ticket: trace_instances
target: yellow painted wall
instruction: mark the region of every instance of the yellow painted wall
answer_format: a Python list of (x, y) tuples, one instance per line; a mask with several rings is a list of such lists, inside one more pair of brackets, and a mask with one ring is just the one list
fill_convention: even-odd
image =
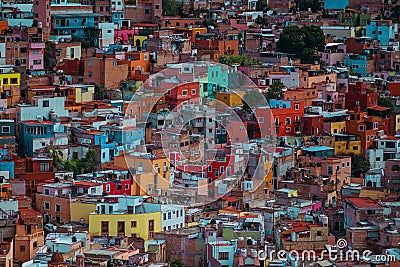
[[(270, 192), (273, 188), (273, 176), (272, 163), (270, 162), (264, 162), (264, 172), (266, 175), (264, 177), (264, 187), (267, 187)], [(268, 186), (266, 186), (266, 184), (268, 181)]]
[[(159, 168), (158, 174), (159, 172), (160, 177), (164, 177), (165, 175), (165, 180), (168, 181), (169, 181), (170, 171), (170, 164), (169, 160), (165, 157), (163, 158), (158, 158), (152, 159), (152, 162), (154, 170), (155, 172), (156, 164), (158, 164)], [(164, 172), (164, 163), (166, 163), (166, 169)]]
[(394, 122), (395, 128), (394, 130), (395, 132), (400, 131), (400, 114), (396, 114), (398, 115), (395, 115)]
[[(16, 72), (14, 73), (10, 73), (0, 74), (0, 86), (20, 86), (20, 73), (16, 73)], [(17, 83), (12, 83), (11, 85), (11, 80), (12, 78), (16, 78), (17, 79)]]
[(231, 107), (237, 106), (241, 106), (243, 104), (242, 100), (244, 97), (244, 92), (227, 93), (225, 92), (217, 92), (216, 95), (216, 100), (220, 101)]
[(147, 36), (134, 36), (134, 43), (136, 46), (136, 41), (139, 40), (140, 40), (140, 46), (144, 45), (143, 44), (143, 41), (147, 40)]
[[(343, 154), (348, 153), (361, 154), (361, 141), (359, 140), (355, 140), (357, 141), (347, 141), (349, 142), (343, 141), (336, 141), (335, 144), (335, 155)], [(348, 142), (348, 146), (347, 144)]]
[[(344, 122), (331, 122), (331, 134), (338, 133), (345, 133), (346, 131), (346, 121), (342, 121)], [(336, 129), (336, 133), (335, 131)]]
[(71, 221), (76, 222), (80, 222), (80, 219), (83, 218), (85, 223), (88, 224), (89, 222), (89, 214), (96, 211), (96, 203), (88, 203), (76, 202), (72, 202), (71, 205)]
[[(154, 213), (138, 214), (89, 214), (89, 231), (92, 236), (101, 236), (101, 225), (102, 221), (109, 221), (109, 236), (118, 236), (117, 227), (119, 221), (125, 221), (125, 236), (132, 236), (132, 234), (136, 234), (137, 236), (142, 238), (146, 241), (150, 240), (149, 236), (148, 229), (149, 220), (154, 220), (154, 233), (161, 231), (161, 212), (152, 212)], [(134, 228), (131, 227), (131, 222), (136, 220), (136, 227)]]
[(88, 86), (88, 91), (84, 93), (82, 93), (82, 89), (84, 88), (77, 87), (75, 91), (76, 97), (76, 103), (84, 103), (93, 101), (93, 97), (95, 92), (95, 88), (94, 86), (90, 86), (89, 88)]
[[(133, 183), (131, 186), (131, 195), (134, 195), (143, 196), (149, 193), (148, 192), (149, 184), (154, 185), (154, 174), (151, 172), (148, 172), (144, 173), (136, 174), (133, 179)], [(158, 184), (158, 188), (162, 189), (166, 189), (169, 188), (169, 183), (159, 177)]]

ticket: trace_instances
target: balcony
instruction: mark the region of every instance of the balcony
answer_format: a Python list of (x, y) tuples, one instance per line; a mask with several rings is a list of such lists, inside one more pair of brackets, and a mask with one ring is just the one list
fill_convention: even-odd
[(44, 49), (45, 47), (45, 43), (36, 43), (33, 42), (29, 43), (29, 48), (32, 49)]

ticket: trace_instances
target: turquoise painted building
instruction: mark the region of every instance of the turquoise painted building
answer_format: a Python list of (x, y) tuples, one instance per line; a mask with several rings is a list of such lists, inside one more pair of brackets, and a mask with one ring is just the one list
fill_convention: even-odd
[(349, 2), (348, 0), (325, 0), (324, 3), (324, 9), (339, 10), (345, 9), (348, 6)]
[(53, 21), (53, 28), (54, 34), (59, 35), (70, 35), (86, 40), (93, 46), (98, 46), (98, 38), (99, 30), (95, 26), (95, 18), (103, 16), (99, 14), (89, 13), (79, 13), (77, 14), (56, 14), (52, 15)]
[(368, 73), (367, 68), (369, 59), (369, 55), (350, 54), (346, 54), (344, 58), (344, 65), (352, 70), (354, 73), (359, 74), (363, 76), (367, 76)]
[(215, 99), (215, 93), (223, 91), (227, 89), (229, 85), (229, 74), (228, 69), (223, 69), (223, 65), (216, 65), (214, 66), (209, 66), (208, 69), (208, 96), (212, 98), (213, 99)]
[(372, 38), (376, 40), (379, 40), (379, 44), (382, 45), (388, 45), (390, 41), (394, 39), (395, 35), (398, 31), (398, 24), (396, 23), (393, 24), (392, 21), (388, 20), (372, 20), (366, 27), (366, 36)]

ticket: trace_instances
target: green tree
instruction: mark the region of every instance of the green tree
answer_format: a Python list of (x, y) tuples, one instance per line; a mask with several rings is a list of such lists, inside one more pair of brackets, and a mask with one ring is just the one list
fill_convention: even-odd
[(313, 13), (314, 13), (319, 10), (321, 10), (321, 6), (319, 2), (319, 0), (295, 0), (296, 6), (300, 11), (306, 11), (310, 8)]
[(388, 98), (381, 96), (379, 96), (378, 101), (378, 105), (381, 106), (385, 107), (390, 108), (390, 112), (392, 113), (395, 107), (395, 106), (392, 101)]
[(260, 26), (260, 27), (265, 26), (269, 23), (268, 22), (263, 16), (258, 16), (255, 21), (256, 24)]
[(170, 267), (183, 267), (185, 266), (183, 262), (181, 261), (183, 260), (177, 259), (179, 258), (173, 259), (168, 258), (167, 261), (169, 263)]
[(208, 28), (210, 26), (216, 27), (217, 25), (217, 24), (214, 20), (210, 19), (207, 19), (202, 22), (202, 24), (205, 25), (203, 26)]
[(290, 54), (294, 54), (298, 58), (300, 58), (302, 63), (314, 63), (315, 61), (319, 61), (319, 56), (318, 52), (322, 51), (325, 47), (325, 36), (323, 32), (320, 27), (315, 26), (304, 26), (300, 28), (296, 26), (288, 27), (284, 29), (277, 44), (279, 51), (284, 52)]
[(268, 88), (268, 92), (265, 95), (265, 97), (268, 101), (272, 99), (280, 99), (282, 98), (283, 88), (285, 88), (284, 84), (282, 82), (278, 81), (274, 81), (272, 85)]
[(226, 64), (230, 66), (231, 66), (234, 64), (238, 64), (241, 66), (247, 66), (260, 65), (263, 63), (254, 58), (248, 58), (247, 56), (243, 55), (234, 56), (230, 55), (225, 55), (220, 57), (220, 63)]
[(256, 10), (265, 12), (270, 10), (270, 7), (268, 5), (268, 1), (266, 0), (258, 0), (256, 4)]
[(370, 163), (366, 157), (362, 155), (359, 155), (353, 153), (347, 154), (347, 155), (351, 157), (352, 170), (351, 172), (352, 176), (356, 177), (360, 177), (361, 174), (365, 174), (370, 168), (371, 167)]
[(85, 158), (79, 159), (76, 154), (73, 154), (73, 158), (69, 160), (63, 160), (61, 159), (62, 155), (60, 154), (61, 152), (57, 150), (52, 150), (51, 154), (53, 161), (53, 163), (56, 168), (56, 169), (61, 170), (72, 171), (75, 175), (80, 174), (83, 170), (86, 174), (87, 173), (95, 171), (99, 167), (98, 163), (96, 159), (96, 153), (94, 150), (90, 149), (86, 154)]
[(182, 2), (179, 2), (175, 0), (164, 0), (162, 1), (163, 15), (166, 16), (178, 16), (181, 11), (182, 11), (183, 7)]

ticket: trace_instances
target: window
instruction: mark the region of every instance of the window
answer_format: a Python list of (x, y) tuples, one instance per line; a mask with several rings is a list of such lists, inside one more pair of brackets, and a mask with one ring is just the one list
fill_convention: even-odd
[(327, 169), (328, 176), (329, 175), (333, 175), (333, 167), (332, 166), (328, 166)]
[(109, 222), (107, 221), (102, 221), (101, 224), (101, 229), (102, 233), (108, 233), (109, 231)]
[(367, 210), (367, 214), (370, 215), (375, 215), (375, 210)]
[(106, 192), (109, 193), (110, 191), (110, 184), (106, 184)]
[(50, 210), (50, 203), (48, 202), (44, 202), (44, 209), (46, 210)]
[(263, 117), (259, 117), (258, 120), (259, 123), (263, 123), (264, 122), (264, 118)]
[(41, 60), (33, 60), (33, 64), (36, 65), (40, 65), (41, 64)]
[(154, 220), (149, 220), (148, 223), (148, 238), (153, 238), (154, 236)]
[(229, 260), (229, 252), (219, 252), (218, 257), (219, 260)]
[(61, 205), (60, 204), (56, 204), (55, 206), (55, 210), (56, 212), (60, 212), (61, 210)]
[(45, 107), (49, 107), (49, 100), (45, 100), (42, 102), (42, 106)]
[(125, 190), (128, 190), (129, 188), (129, 184), (125, 184), (124, 188), (125, 186)]
[(208, 167), (208, 172), (212, 172), (212, 166), (210, 164)]
[(171, 212), (168, 212), (168, 219), (171, 219)]
[(10, 126), (2, 126), (2, 133), (10, 133)]
[(20, 251), (23, 252), (25, 251), (25, 246), (20, 246)]
[(88, 71), (88, 77), (92, 77), (92, 72), (90, 71)]
[(192, 89), (192, 95), (195, 95), (196, 93), (196, 89)]
[(138, 162), (138, 171), (143, 171), (143, 169), (142, 162)]
[(187, 90), (182, 90), (182, 95), (185, 96), (187, 95)]
[(33, 242), (33, 248), (37, 248), (37, 242), (35, 242), (37, 241)]
[(353, 146), (353, 150), (358, 150), (358, 146)]
[(288, 126), (286, 129), (286, 132), (290, 132), (291, 130), (290, 126), (289, 128)]
[[(145, 14), (149, 14), (149, 9), (145, 9)], [(177, 24), (177, 26), (178, 26), (178, 25)]]
[(125, 233), (125, 222), (123, 221), (119, 221), (117, 224), (117, 232), (120, 233)]
[(364, 132), (364, 125), (359, 125), (359, 130), (360, 132)]
[(112, 66), (117, 66), (117, 62), (115, 61), (113, 61), (112, 64)]
[(379, 123), (378, 122), (374, 122), (373, 125), (373, 129), (378, 129)]
[(286, 123), (286, 125), (290, 125), (291, 123), (291, 118), (289, 117), (287, 117), (285, 121)]
[(92, 60), (88, 60), (88, 66), (91, 67), (93, 63)]
[(49, 172), (50, 170), (50, 163), (48, 162), (41, 162), (40, 165), (40, 172)]
[(131, 228), (136, 228), (137, 226), (137, 221), (131, 221)]
[(18, 78), (10, 78), (10, 84), (18, 84)]
[(8, 78), (3, 78), (3, 84), (7, 85), (8, 83)]
[(33, 54), (36, 55), (40, 54), (39, 53), (39, 50), (33, 50)]
[(220, 166), (220, 173), (223, 174), (224, 172), (224, 167), (222, 166)]
[(44, 195), (49, 196), (50, 195), (50, 191), (47, 187), (44, 191)]
[(295, 104), (295, 110), (299, 110), (299, 104)]

